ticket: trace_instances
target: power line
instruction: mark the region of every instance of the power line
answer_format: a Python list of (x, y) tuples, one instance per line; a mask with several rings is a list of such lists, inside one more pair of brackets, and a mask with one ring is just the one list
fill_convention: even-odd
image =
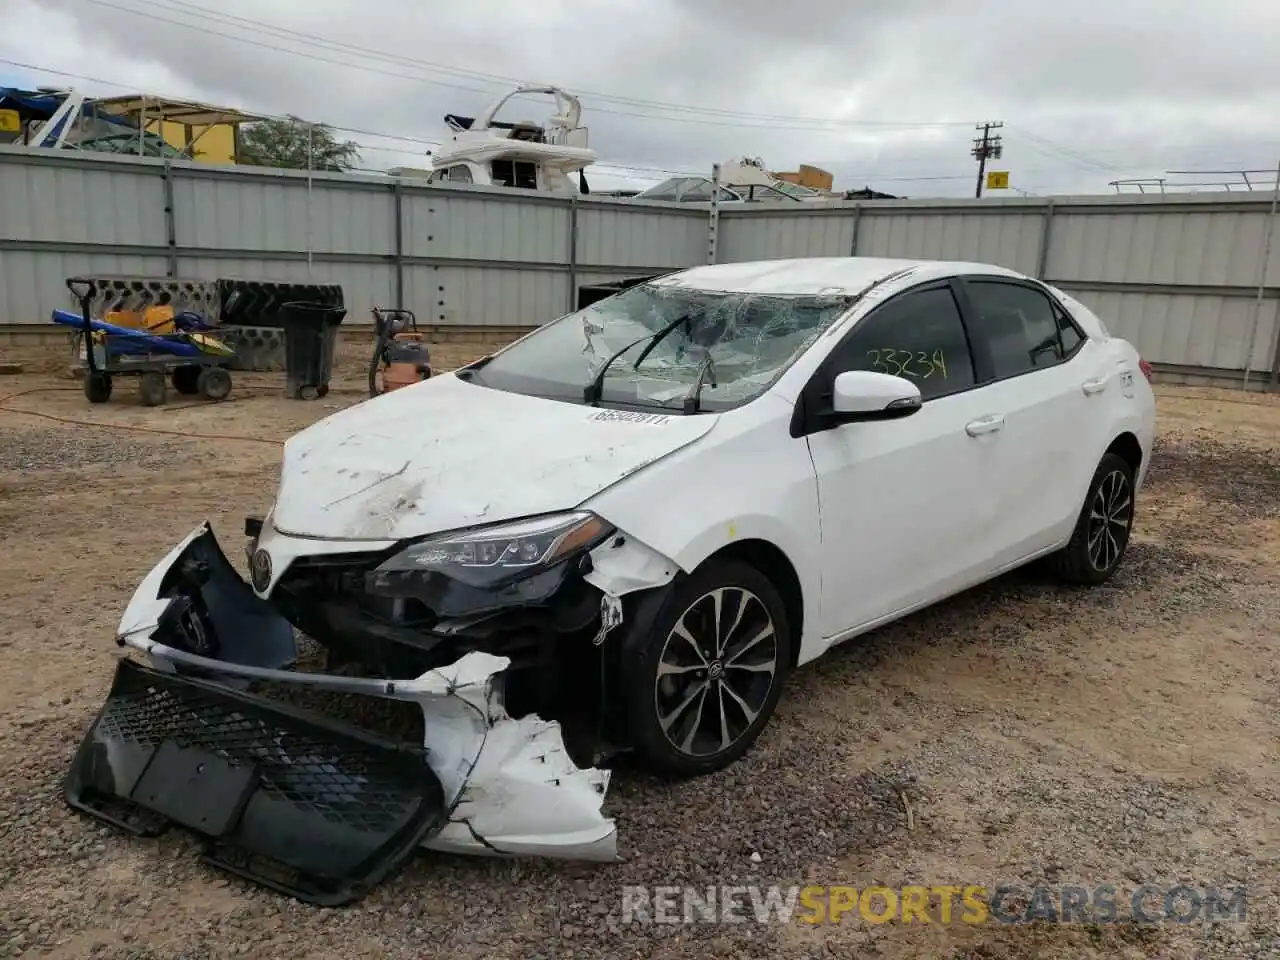
[[(614, 171), (620, 175), (635, 174), (657, 174), (663, 176), (704, 176), (705, 172), (645, 165), (604, 158), (592, 165), (603, 172)], [(135, 92), (135, 85), (0, 57), (0, 62), (20, 69), (99, 84)], [(437, 148), (442, 141), (417, 136), (397, 134), (326, 123), (329, 128), (337, 132), (384, 139), (422, 147)], [(968, 175), (943, 174), (910, 176), (884, 175), (873, 172), (859, 172), (849, 178), (901, 183), (955, 182), (970, 179)], [(399, 147), (356, 141), (360, 149), (383, 153), (400, 154), (408, 156), (416, 155), (411, 146)], [(836, 167), (848, 167), (852, 162), (845, 160), (814, 161), (820, 165)], [(255, 114), (271, 119), (283, 120), (288, 118), (254, 110)], [(1023, 172), (1027, 174), (1058, 172), (1043, 168), (1034, 168)], [(385, 171), (356, 166), (355, 171), (385, 174)], [(1049, 156), (1055, 155), (1048, 149), (1037, 149), (1034, 143), (1028, 143), (1037, 152)], [(1023, 136), (1034, 137), (1023, 128), (1018, 127)], [(905, 157), (905, 161), (910, 162), (913, 158)]]
[[(910, 129), (957, 126), (965, 121), (871, 121), (755, 113), (620, 96), (599, 92), (581, 91), (595, 100), (694, 114), (686, 117), (607, 109), (593, 105), (592, 111), (660, 122), (698, 124), (739, 128), (765, 128), (781, 130), (803, 130), (813, 134), (841, 133), (852, 127), (895, 129)], [(517, 83), (515, 78), (401, 56), (203, 7), (187, 0), (132, 0), (137, 3), (189, 17), (274, 35), (278, 38), (343, 54), (358, 54), (367, 59), (471, 79), (486, 84)], [(291, 49), (241, 36), (211, 30), (199, 24), (170, 19), (103, 0), (83, 0), (119, 12), (287, 54), (406, 80), (411, 80), (491, 96), (493, 91), (428, 77), (405, 76), (403, 72), (392, 72), (345, 60), (335, 60), (302, 50)], [(1024, 145), (1033, 151), (1059, 159), (1086, 171), (1115, 173), (1123, 168), (1078, 153), (1020, 126), (1009, 126), (1027, 140)], [(438, 141), (422, 141), (426, 145), (437, 145)], [(681, 172), (644, 168), (658, 172)], [(714, 117), (735, 118), (716, 121)]]
[[(132, 91), (136, 90), (135, 85), (0, 57), (0, 63), (30, 71)], [(335, 132), (375, 137), (430, 147), (439, 147), (441, 141), (325, 123), (327, 127)], [(667, 175), (694, 176), (702, 175), (688, 171), (628, 164), (623, 162), (602, 159), (591, 165), (604, 171), (643, 172)], [(359, 148), (373, 151), (414, 155), (410, 148), (398, 148), (355, 141)], [(254, 110), (254, 114), (265, 119), (281, 121), (291, 119), (285, 116), (274, 115)], [(356, 167), (356, 171), (385, 173), (385, 171)]]
[[(583, 90), (582, 95), (593, 99), (639, 107), (695, 114), (685, 117), (592, 107), (592, 111), (641, 119), (738, 127), (749, 126), (822, 132), (823, 126), (841, 128), (917, 129), (968, 125), (966, 121), (873, 121), (755, 113), (627, 97)], [(155, 8), (229, 26), (243, 25), (258, 31), (274, 33), (277, 38), (310, 46), (323, 46), (334, 52), (336, 48), (369, 58), (448, 75), (453, 74), (492, 84), (520, 82), (514, 79), (405, 57), (309, 34), (242, 17), (220, 13), (180, 0), (132, 0)], [(172, 19), (104, 0), (81, 0), (89, 4), (278, 52), (405, 80), (412, 80), (491, 96), (494, 92), (425, 76), (410, 77), (349, 60), (336, 60), (303, 50), (288, 48), (247, 37), (211, 30), (201, 24)], [(744, 125), (744, 120), (757, 122)], [(718, 122), (713, 117), (726, 118)]]

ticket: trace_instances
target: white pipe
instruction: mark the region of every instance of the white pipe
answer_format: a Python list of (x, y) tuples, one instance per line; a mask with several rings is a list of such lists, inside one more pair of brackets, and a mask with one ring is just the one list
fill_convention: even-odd
[(308, 121), (306, 126), (307, 140), (307, 234), (307, 275), (310, 280), (312, 276), (312, 225), (313, 213), (312, 208), (313, 166), (313, 156), (314, 136), (312, 123)]

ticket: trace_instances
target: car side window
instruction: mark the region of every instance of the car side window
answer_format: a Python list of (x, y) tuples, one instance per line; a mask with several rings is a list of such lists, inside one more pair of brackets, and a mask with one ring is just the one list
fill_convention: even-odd
[(949, 287), (942, 286), (903, 294), (888, 301), (859, 321), (844, 341), (833, 352), (829, 368), (832, 375), (851, 370), (877, 371), (909, 379), (917, 385), (924, 400), (972, 387), (976, 381), (968, 339), (958, 306)]
[(1058, 318), (1058, 327), (1064, 356), (1070, 356), (1085, 338), (1083, 334), (1060, 305), (1055, 304), (1055, 312)]
[(988, 349), (994, 377), (1001, 380), (1060, 363), (1074, 347), (1065, 348), (1062, 325), (1065, 321), (1074, 334), (1079, 335), (1046, 295), (1027, 286), (994, 280), (966, 281), (965, 286), (976, 317), (975, 337)]

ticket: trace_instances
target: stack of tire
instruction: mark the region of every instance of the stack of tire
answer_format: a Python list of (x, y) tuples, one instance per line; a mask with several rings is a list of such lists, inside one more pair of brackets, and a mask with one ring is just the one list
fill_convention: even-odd
[[(97, 292), (92, 305), (93, 316), (104, 317), (113, 311), (140, 312), (155, 306), (170, 306), (177, 312), (189, 311), (201, 315), (208, 323), (217, 327), (216, 336), (236, 352), (227, 365), (231, 370), (277, 372), (285, 368), (285, 345), (281, 306), (292, 301), (304, 301), (344, 307), (343, 289), (339, 284), (223, 278), (208, 280), (137, 276), (91, 276)], [(72, 301), (72, 309), (79, 313), (80, 303)]]
[[(102, 318), (112, 312), (141, 312), (156, 306), (171, 306), (177, 312), (190, 311), (201, 315), (211, 324), (217, 324), (219, 319), (219, 299), (214, 281), (134, 276), (102, 276), (91, 278), (97, 291), (91, 305), (93, 315)], [(78, 314), (80, 303), (72, 297), (71, 306)]]
[(281, 306), (292, 301), (303, 301), (341, 307), (345, 303), (341, 285), (227, 278), (221, 278), (214, 282), (219, 310), (219, 338), (237, 353), (230, 365), (232, 369), (265, 372), (282, 371), (285, 365), (285, 344)]

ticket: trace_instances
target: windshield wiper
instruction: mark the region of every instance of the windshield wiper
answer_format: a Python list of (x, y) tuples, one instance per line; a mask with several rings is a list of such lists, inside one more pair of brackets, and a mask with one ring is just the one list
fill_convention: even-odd
[(609, 368), (613, 362), (640, 343), (651, 341), (633, 365), (633, 369), (637, 369), (639, 364), (658, 343), (681, 324), (687, 324), (692, 318), (692, 314), (685, 314), (677, 318), (655, 333), (640, 337), (612, 355), (603, 363), (590, 383), (584, 388), (583, 399), (586, 404), (597, 404), (603, 392), (603, 384)]
[(700, 396), (703, 385), (709, 377), (713, 389), (717, 387), (714, 362), (709, 349), (699, 368), (697, 378), (692, 388), (683, 401), (683, 413), (689, 415), (699, 412), (700, 406)]

